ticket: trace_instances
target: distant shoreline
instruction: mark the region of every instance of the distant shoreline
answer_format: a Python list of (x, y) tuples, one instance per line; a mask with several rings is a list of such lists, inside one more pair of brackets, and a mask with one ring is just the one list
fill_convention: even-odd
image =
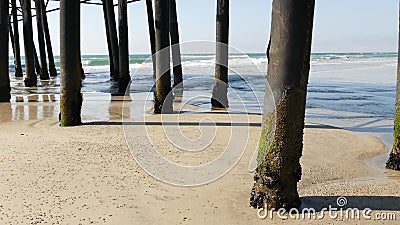
[[(333, 52), (328, 51), (330, 52), (312, 52), (311, 55), (330, 54), (354, 54), (358, 55), (375, 54), (385, 54), (396, 55), (397, 57), (398, 52), (388, 52), (384, 51), (380, 52), (351, 52), (353, 51), (347, 52), (337, 52), (331, 51)], [(182, 53), (182, 56), (189, 55), (213, 55), (216, 53)], [(80, 56), (107, 56), (108, 58), (108, 53), (94, 54), (90, 53), (88, 54), (83, 54)], [(250, 55), (257, 55), (255, 54), (262, 55), (266, 55), (266, 53), (264, 52), (245, 52), (244, 54)], [(130, 56), (149, 56), (152, 54), (146, 53), (137, 53), (133, 54), (130, 54)], [(243, 55), (243, 54), (237, 53), (231, 53), (231, 55)], [(61, 57), (58, 55), (54, 55), (54, 57)], [(13, 58), (12, 54), (11, 56), (10, 54), (9, 58)], [(21, 55), (22, 58), (25, 55)]]

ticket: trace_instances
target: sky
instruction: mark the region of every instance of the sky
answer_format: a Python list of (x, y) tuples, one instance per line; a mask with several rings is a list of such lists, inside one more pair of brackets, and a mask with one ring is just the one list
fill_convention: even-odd
[[(399, 5), (398, 0), (316, 0), (312, 48), (312, 52), (392, 52), (397, 51), (399, 12)], [(272, 0), (230, 0), (230, 45), (243, 52), (252, 53), (265, 52), (269, 37), (271, 17)], [(199, 41), (215, 41), (215, 22), (216, 0), (176, 0), (177, 4), (180, 37), (182, 42)], [(82, 5), (81, 34), (82, 54), (107, 54), (107, 47), (102, 7), (93, 5)], [(128, 7), (129, 39), (129, 46), (130, 54), (145, 54), (150, 53), (147, 19), (145, 1), (130, 3)], [(48, 14), (51, 36), (55, 55), (59, 55), (59, 10)], [(36, 22), (34, 19), (33, 24), (35, 39), (36, 37)], [(58, 6), (58, 3), (51, 3), (49, 7)], [(20, 32), (22, 35), (22, 26), (20, 22)], [(117, 16), (117, 7), (114, 8)], [(23, 43), (21, 34), (21, 44)]]

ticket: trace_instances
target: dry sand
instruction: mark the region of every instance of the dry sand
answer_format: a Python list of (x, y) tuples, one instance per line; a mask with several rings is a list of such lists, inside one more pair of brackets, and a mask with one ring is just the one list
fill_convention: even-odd
[[(309, 124), (305, 130), (303, 156), (301, 160), (303, 171), (302, 179), (299, 185), (299, 192), (306, 206), (319, 207), (326, 207), (336, 201), (337, 196), (348, 196), (349, 205), (354, 203), (374, 209), (373, 214), (379, 212), (393, 212), (397, 214), (397, 221), (355, 220), (330, 219), (327, 215), (323, 220), (299, 220), (291, 219), (284, 221), (278, 218), (261, 220), (257, 215), (257, 210), (249, 207), (249, 196), (253, 181), (253, 174), (247, 170), (258, 140), (260, 128), (256, 126), (250, 127), (250, 134), (245, 153), (237, 165), (223, 177), (211, 183), (195, 187), (180, 187), (167, 184), (157, 180), (144, 171), (135, 161), (126, 143), (123, 127), (117, 123), (106, 123), (88, 124), (77, 127), (61, 128), (57, 126), (56, 114), (40, 120), (34, 119), (24, 121), (4, 122), (12, 119), (4, 116), (4, 112), (11, 112), (1, 104), (3, 115), (0, 124), (1, 149), (0, 154), (0, 196), (0, 224), (176, 224), (280, 224), (284, 223), (321, 224), (398, 224), (400, 217), (400, 185), (399, 173), (376, 169), (366, 166), (363, 159), (385, 153), (383, 145), (379, 140), (370, 136), (325, 126)], [(216, 137), (208, 148), (198, 153), (189, 153), (180, 151), (168, 143), (167, 139), (163, 138), (162, 126), (153, 125), (148, 127), (149, 136), (159, 137), (152, 143), (167, 157), (173, 162), (190, 165), (201, 165), (212, 159), (221, 153), (221, 148), (229, 139), (230, 126), (218, 126)], [(219, 122), (229, 121), (227, 114), (181, 114), (180, 122), (200, 121), (205, 116)], [(187, 137), (195, 139), (200, 132), (197, 126), (186, 126), (181, 129)], [(252, 115), (248, 119), (254, 123), (260, 123), (260, 116)], [(159, 121), (161, 116), (150, 116), (148, 120)], [(373, 196), (384, 196), (379, 198)]]

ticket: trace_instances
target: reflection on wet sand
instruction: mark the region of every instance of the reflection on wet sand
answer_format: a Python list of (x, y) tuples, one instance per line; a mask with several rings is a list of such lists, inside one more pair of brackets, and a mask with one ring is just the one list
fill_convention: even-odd
[(130, 118), (131, 112), (130, 104), (132, 100), (131, 96), (111, 96), (111, 98), (108, 109), (108, 120), (114, 121), (117, 120), (117, 121)]
[[(35, 95), (13, 96), (11, 103), (0, 103), (0, 121), (4, 122), (51, 119), (58, 119), (59, 109), (59, 95), (51, 94), (39, 94)], [(98, 94), (90, 94), (84, 95), (85, 100), (83, 105), (82, 112), (83, 122), (102, 121), (121, 121), (123, 117), (126, 118), (131, 118), (131, 116), (139, 116), (137, 115), (133, 115), (133, 109), (131, 112), (131, 107), (134, 107), (131, 97), (112, 97), (108, 94)], [(136, 107), (139, 105), (135, 103)]]
[[(58, 106), (56, 102), (56, 97), (52, 94), (50, 95), (42, 95), (16, 96), (11, 103), (6, 103), (0, 104), (1, 113), (0, 114), (0, 120), (3, 122), (20, 121), (34, 119), (32, 120), (43, 119), (47, 119), (54, 118), (56, 109)], [(41, 99), (49, 99), (46, 101)]]
[[(84, 99), (82, 109), (82, 122), (117, 121), (132, 119), (142, 118), (153, 114), (153, 93), (136, 93), (129, 96), (111, 96), (111, 94), (94, 92), (92, 93), (84, 93), (83, 97)], [(5, 104), (0, 104), (1, 113), (0, 114), (0, 121), (5, 122), (29, 120), (34, 120), (53, 119), (57, 121), (60, 110), (59, 102), (60, 94), (29, 94), (27, 95), (14, 95), (11, 100), (11, 103)], [(202, 92), (186, 92), (185, 95), (181, 92), (174, 92), (174, 111), (181, 113), (199, 113), (210, 112), (210, 107), (209, 102), (210, 96)], [(259, 113), (259, 103), (250, 101), (245, 103), (239, 100), (233, 99), (231, 102), (230, 113), (241, 112), (251, 113), (252, 111)]]
[(176, 103), (182, 103), (183, 97), (183, 89), (179, 88), (174, 88), (173, 92), (174, 90), (173, 101)]

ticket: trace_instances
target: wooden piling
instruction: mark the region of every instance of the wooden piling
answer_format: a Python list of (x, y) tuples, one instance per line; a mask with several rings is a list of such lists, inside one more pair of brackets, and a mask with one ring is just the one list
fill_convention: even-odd
[(102, 1), (103, 15), (105, 24), (106, 36), (107, 45), (109, 57), (110, 71), (110, 77), (113, 79), (115, 76), (115, 67), (112, 50), (110, 34), (109, 27), (108, 23), (109, 25), (107, 14), (107, 10), (105, 2), (105, 0)]
[(398, 57), (397, 68), (397, 72), (396, 93), (396, 103), (394, 117), (394, 125), (393, 140), (394, 138), (391, 154), (390, 152), (389, 158), (386, 163), (386, 168), (389, 169), (400, 171), (400, 19), (399, 17), (398, 49), (398, 54), (397, 59)]
[(229, 46), (228, 48), (229, 40), (229, 0), (217, 0), (217, 5), (216, 28), (216, 55), (215, 76), (214, 85), (211, 102), (213, 108), (219, 109), (228, 108), (228, 100), (227, 96), (228, 82), (228, 64)]
[(47, 61), (46, 52), (45, 39), (43, 29), (43, 25), (42, 20), (43, 22), (42, 15), (43, 13), (41, 1), (44, 1), (42, 0), (35, 0), (36, 17), (37, 27), (38, 40), (40, 57), (40, 79), (43, 80), (48, 80), (50, 79), (47, 67)]
[(46, 7), (44, 3), (44, 0), (37, 0), (41, 3), (42, 15), (42, 22), (43, 30), (45, 38), (47, 52), (49, 67), (49, 72), (51, 77), (55, 77), (57, 76), (57, 72), (54, 61), (54, 57), (52, 48), (52, 44), (49, 31), (47, 15), (46, 11)]
[(147, 17), (148, 21), (149, 36), (151, 49), (152, 58), (153, 70), (153, 79), (157, 78), (156, 77), (156, 59), (155, 55), (156, 51), (155, 44), (155, 31), (154, 16), (153, 9), (152, 0), (146, 0)]
[(108, 29), (109, 34), (108, 39), (109, 37), (109, 49), (111, 49), (111, 54), (110, 63), (111, 65), (111, 59), (114, 66), (111, 74), (114, 80), (119, 80), (119, 50), (118, 37), (116, 25), (115, 15), (113, 1), (111, 0), (103, 0), (103, 9), (105, 14), (105, 18), (107, 22), (106, 25), (106, 29)]
[(10, 87), (9, 70), (9, 57), (8, 53), (9, 49), (9, 37), (8, 39), (9, 33), (9, 9), (7, 0), (0, 0), (0, 102), (9, 102), (11, 97), (10, 93), (11, 89)]
[(129, 72), (129, 46), (128, 31), (127, 4), (127, 0), (118, 0), (118, 17), (119, 39), (119, 86), (118, 95), (124, 95), (131, 79)]
[(115, 16), (113, 1), (111, 0), (106, 0), (107, 12), (108, 20), (108, 24), (110, 32), (111, 45), (113, 57), (114, 65), (115, 65), (114, 70), (114, 75), (115, 73), (114, 79), (117, 80), (119, 79), (119, 43), (117, 29), (116, 23)]
[(41, 76), (41, 68), (37, 53), (36, 46), (35, 44), (33, 45), (34, 49), (35, 69), (37, 75)]
[(182, 89), (183, 87), (182, 69), (181, 60), (181, 56), (179, 38), (179, 30), (178, 25), (177, 14), (176, 1), (174, 0), (170, 0), (169, 13), (170, 19), (169, 23), (170, 29), (171, 47), (172, 53), (173, 68), (174, 82), (173, 87), (175, 88)]
[(11, 13), (12, 13), (12, 17), (13, 31), (14, 29), (13, 36), (12, 40), (13, 38), (14, 55), (15, 73), (15, 77), (23, 77), (22, 67), (21, 63), (20, 46), (19, 33), (18, 20), (17, 11), (16, 0), (11, 0), (11, 4), (12, 8)]
[(31, 5), (31, 1), (29, 0), (20, 0), (22, 10), (23, 18), (23, 33), (25, 53), (25, 71), (26, 75), (24, 80), (25, 86), (30, 87), (37, 86), (37, 77), (35, 71), (35, 55), (33, 41), (32, 20)]
[(170, 63), (170, 59), (169, 18), (169, 1), (161, 0), (155, 0), (154, 8), (155, 14), (155, 34), (156, 52), (156, 92), (154, 98), (154, 113), (169, 113), (173, 112), (171, 86)]
[[(275, 102), (275, 108), (265, 113), (261, 135), (258, 146), (259, 150), (257, 159), (258, 163), (254, 178), (255, 182), (251, 194), (250, 203), (253, 207), (260, 208), (277, 209), (281, 208), (290, 209), (300, 207), (301, 203), (297, 189), (297, 184), (301, 177), (301, 171), (300, 158), (302, 154), (304, 121), (307, 88), (310, 66), (312, 31), (315, 0), (274, 0), (272, 6), (271, 37), (270, 41), (267, 80), (273, 94)], [(273, 97), (268, 95), (268, 100)]]
[(11, 21), (11, 16), (9, 16), (9, 23), (8, 21), (9, 25), (8, 29), (9, 31), (9, 37), (10, 39), (13, 52), (14, 60), (14, 65), (16, 68), (15, 63), (15, 49), (14, 34)]
[(76, 27), (80, 25), (80, 0), (60, 0), (60, 70), (61, 76), (60, 89), (60, 126), (73, 126), (81, 124), (81, 108), (82, 104), (81, 83), (80, 43), (80, 27)]

